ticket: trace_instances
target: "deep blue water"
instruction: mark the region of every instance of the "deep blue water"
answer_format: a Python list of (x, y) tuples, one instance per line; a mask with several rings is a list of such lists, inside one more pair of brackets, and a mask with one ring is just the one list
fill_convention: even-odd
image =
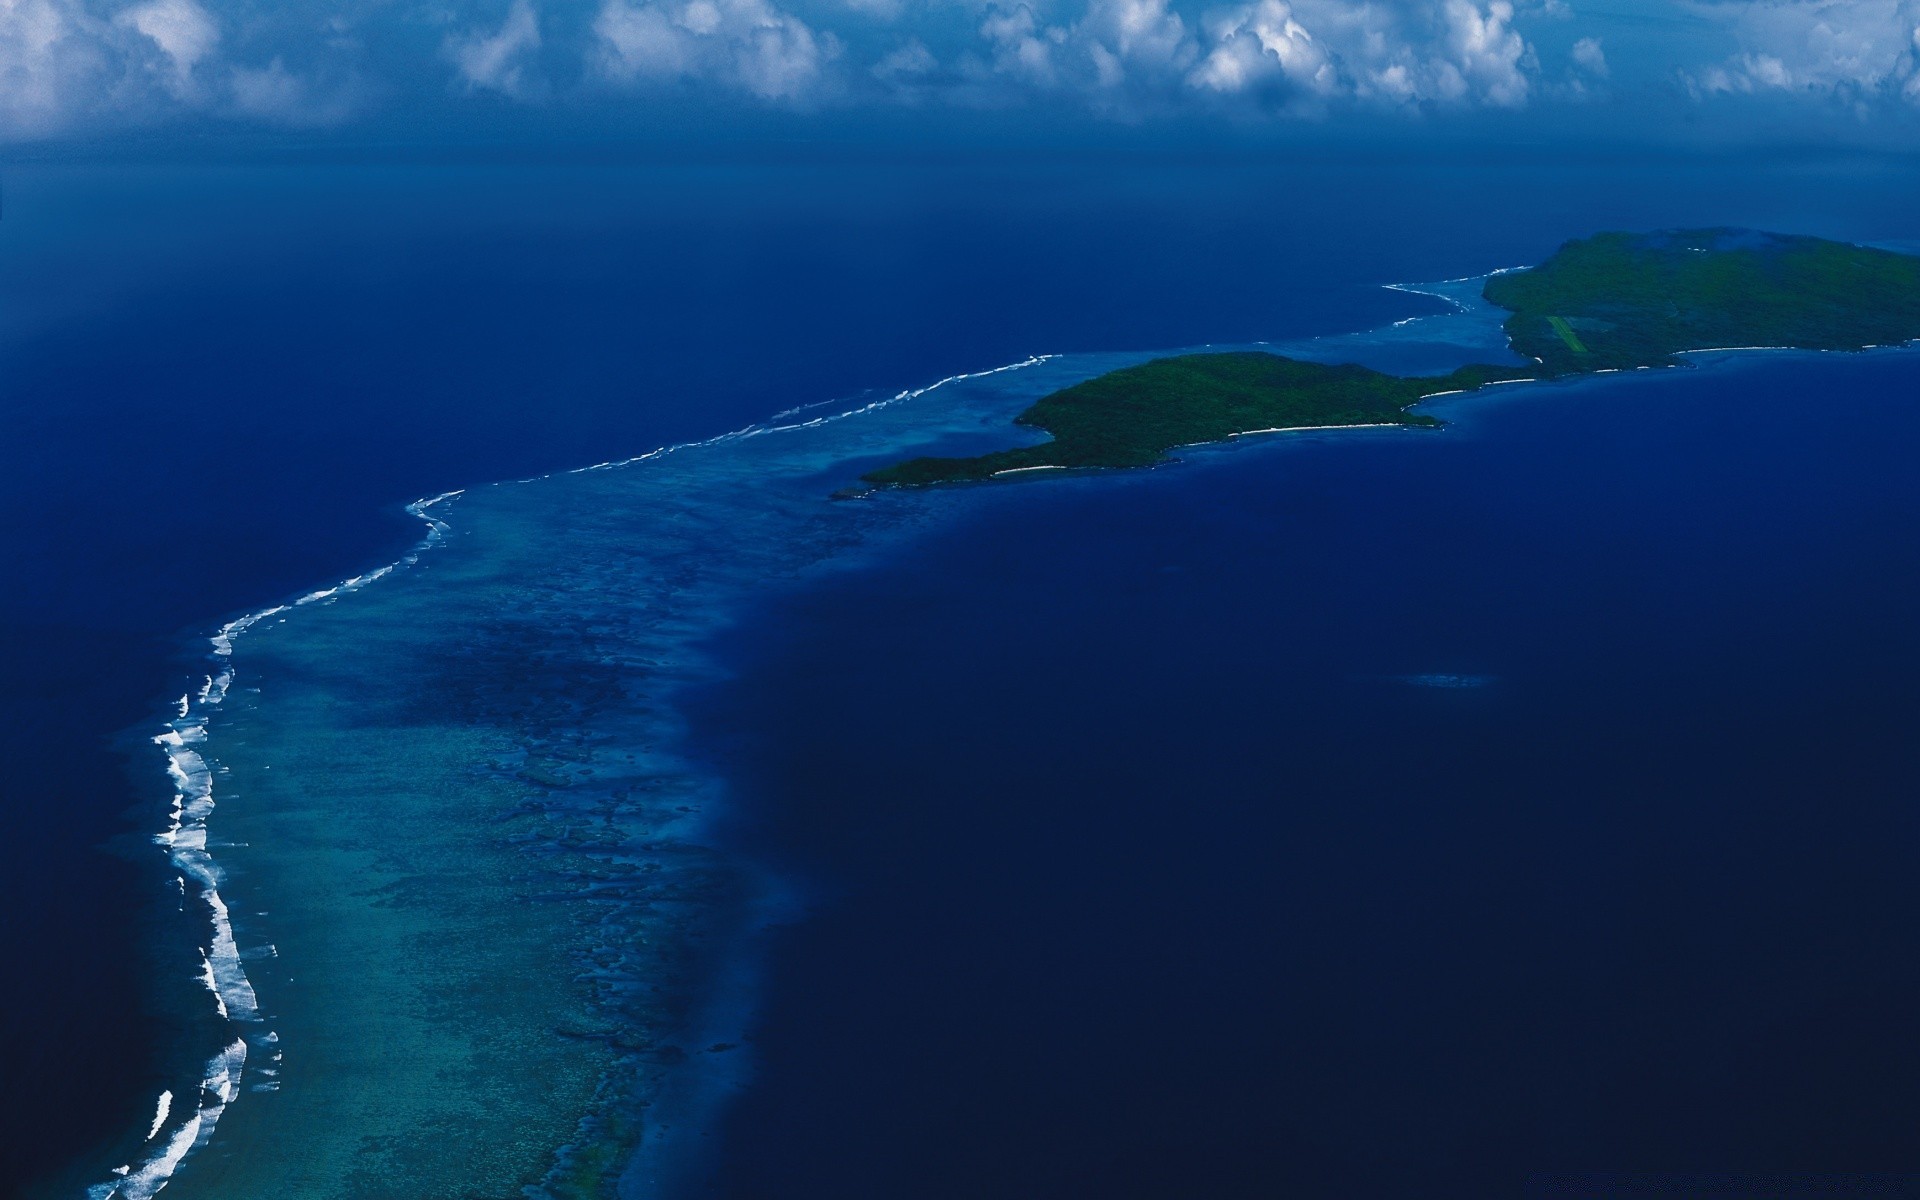
[[(1172, 346), (1361, 328), (1422, 310), (1428, 302), (1374, 289), (1379, 282), (1452, 276), (1536, 259), (1566, 237), (1605, 227), (1735, 222), (1863, 239), (1914, 237), (1911, 168), (1866, 162), (1492, 165), (970, 161), (937, 165), (9, 167), (0, 248), (0, 504), (0, 717), (19, 739), (2, 797), (13, 823), (0, 871), (0, 951), (14, 972), (0, 1023), (1, 1183), (14, 1190), (143, 1125), (174, 1039), (168, 988), (141, 949), (157, 943), (158, 854), (142, 845), (163, 805), (154, 764), (113, 744), (183, 686), (183, 631), (387, 559), (416, 533), (399, 504), (450, 487), (612, 457), (731, 428), (792, 404), (917, 383), (1041, 351)], [(1072, 1092), (1110, 1077), (1062, 1074), (989, 1022), (990, 1042), (934, 1039), (916, 1053), (1035, 1064), (1025, 1088), (1071, 1107), (1096, 1094), (1151, 1105), (1176, 1143), (1226, 1111), (1165, 1092), (1180, 1082), (1166, 1024), (1139, 1040), (1137, 1087)], [(1100, 837), (1044, 765), (983, 758), (995, 786), (974, 799), (1033, 814), (1034, 827), (977, 828), (1039, 865), (1065, 835)], [(1167, 748), (1199, 781), (1165, 793), (1159, 829), (1195, 838), (1226, 834), (1194, 809), (1193, 792), (1220, 788), (1226, 723), (1201, 723), (1201, 741)], [(873, 972), (836, 975), (812, 958), (823, 992), (776, 991), (764, 1096), (791, 1095), (777, 1047), (791, 1023)], [(1112, 644), (1129, 680), (1181, 669), (1175, 604), (1165, 626)], [(1459, 741), (1445, 711), (1364, 758), (1383, 777)], [(815, 832), (768, 819), (825, 889), (865, 889), (860, 863), (825, 857)], [(1234, 1044), (1175, 974), (1140, 987), (1208, 1046)], [(1133, 910), (1145, 926), (1207, 958), (1201, 906), (1149, 906), (1147, 890)], [(1381, 644), (1454, 628), (1445, 595), (1394, 611)], [(941, 749), (900, 730), (896, 761), (966, 779), (963, 740)], [(1182, 542), (1193, 532), (1129, 484), (1114, 493), (1138, 527)], [(1021, 506), (1015, 525), (1071, 520), (1073, 491), (986, 502)], [(926, 964), (997, 938), (953, 923), (916, 943)], [(1361, 848), (1329, 832), (1324, 854), (1273, 875), (1276, 889), (1309, 867), (1337, 877)], [(1093, 629), (1125, 606), (1070, 589), (1052, 602)], [(975, 633), (1043, 628), (1041, 588)], [(1099, 945), (1077, 993), (1035, 987), (1033, 1009), (1094, 1003)], [(1123, 846), (1083, 855), (1089, 883), (1129, 874)], [(1072, 677), (1033, 671), (1009, 692), (1084, 694)], [(877, 630), (937, 657), (942, 643), (897, 615)], [(1063, 1049), (1107, 1047), (1101, 1036), (1034, 1018)], [(1343, 514), (1358, 500), (1333, 481), (1301, 513)], [(1275, 718), (1338, 725), (1337, 708), (1299, 699)], [(1514, 687), (1510, 665), (1487, 690), (1445, 696), (1465, 713)], [(1435, 697), (1386, 689), (1380, 719), (1420, 711)], [(1019, 1160), (1014, 1140), (979, 1144), (967, 1170)], [(1231, 672), (1190, 703), (1239, 711)], [(989, 921), (994, 889), (975, 885), (948, 896)], [(1120, 756), (1084, 768), (1150, 777), (1149, 762)], [(955, 730), (1018, 709), (967, 710), (955, 689)], [(778, 671), (738, 703), (779, 707)], [(848, 640), (842, 681), (856, 677), (872, 646)], [(1342, 577), (1357, 594), (1374, 555), (1354, 555)], [(1403, 514), (1412, 527), (1449, 507), (1429, 496)], [(832, 935), (829, 915), (783, 952), (802, 963), (802, 939)], [(991, 661), (956, 646), (938, 670)], [(753, 760), (764, 779), (781, 752), (776, 738)], [(1654, 579), (1628, 567), (1614, 584), (1629, 593)], [(1466, 655), (1419, 671), (1480, 671)], [(1245, 1045), (1280, 1036), (1248, 1018)], [(848, 1067), (816, 1084), (863, 1087)], [(983, 1092), (956, 1087), (953, 1102), (971, 1111)], [(740, 1169), (781, 1161), (771, 1142)], [(927, 619), (959, 619), (929, 596)], [(1068, 928), (1042, 907), (1033, 928)], [(1232, 487), (1241, 466), (1202, 476)], [(849, 1002), (886, 1005), (879, 988)]]
[(891, 560), (770, 603), (722, 646), (742, 680), (708, 695), (704, 720), (745, 787), (741, 842), (811, 885), (811, 915), (776, 936), (754, 1084), (726, 1128), (715, 1196), (1496, 1196), (1577, 1172), (1913, 1172), (1920, 1111), (1920, 909), (1911, 902), (1920, 795), (1920, 564), (1912, 532), (1920, 518), (1920, 358), (1863, 359), (1777, 357), (1467, 401), (1439, 435), (1357, 434), (1212, 452), (1152, 473), (984, 488), (960, 524)]

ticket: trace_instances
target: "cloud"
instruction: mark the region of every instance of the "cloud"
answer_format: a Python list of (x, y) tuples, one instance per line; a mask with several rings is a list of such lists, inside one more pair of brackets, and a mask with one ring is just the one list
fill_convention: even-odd
[[(1444, 119), (1473, 110), (1541, 106), (1665, 100), (1677, 80), (1705, 106), (1744, 96), (1856, 114), (1920, 111), (1920, 0), (1657, 0), (1681, 13), (1652, 36), (1645, 20), (1562, 0), (766, 0), (594, 0), (584, 7), (531, 0), (324, 0), (280, 7), (253, 0), (0, 0), (0, 141), (191, 121), (326, 125), (381, 114), (440, 130), (498, 118), (480, 96), (541, 105), (549, 122), (634, 123), (740, 99), (823, 114), (897, 105), (1088, 115), (1136, 121), (1199, 116), (1240, 120)], [(1543, 73), (1536, 37), (1554, 66)]]
[(939, 69), (938, 60), (924, 43), (914, 38), (899, 46), (880, 59), (871, 69), (871, 74), (882, 80), (896, 83), (924, 79), (934, 75)]
[(691, 0), (683, 4), (647, 3), (607, 0), (593, 26), (600, 43), (593, 57), (600, 75), (614, 83), (631, 84), (648, 80), (697, 79), (720, 83), (768, 100), (795, 100), (810, 94), (820, 82), (825, 63), (837, 54), (839, 43), (833, 35), (819, 36), (809, 25), (764, 0)]
[(1513, 25), (1515, 12), (1508, 0), (1491, 0), (1484, 9), (1468, 0), (1396, 5), (1321, 0), (1260, 0), (1256, 5), (1214, 12), (1206, 26), (1211, 46), (1189, 80), (1198, 88), (1215, 92), (1262, 94), (1324, 111), (1323, 102), (1338, 99), (1375, 105), (1519, 107), (1529, 101), (1538, 58)]
[(115, 19), (115, 24), (135, 30), (159, 49), (170, 69), (165, 84), (177, 96), (187, 98), (194, 89), (193, 68), (213, 51), (220, 38), (219, 28), (213, 17), (191, 0), (152, 0), (122, 11)]
[(1068, 31), (1062, 27), (1042, 27), (1033, 9), (1026, 4), (1016, 3), (1010, 7), (992, 6), (979, 26), (979, 36), (991, 46), (993, 68), (998, 74), (1025, 83), (1051, 87), (1061, 82), (1054, 57), (1055, 49), (1067, 41)]
[(1920, 0), (1759, 0), (1749, 4), (1693, 4), (1692, 11), (1737, 44), (1740, 49), (1707, 66), (1682, 71), (1682, 79), (1698, 99), (1723, 95), (1794, 94), (1866, 108), (1888, 100), (1920, 101)]
[(22, 135), (44, 134), (62, 128), (87, 94), (95, 91), (106, 72), (105, 58), (98, 45), (98, 30), (81, 9), (49, 0), (0, 0), (0, 129)]
[(1181, 16), (1171, 10), (1167, 0), (1091, 0), (1072, 34), (1084, 44), (1095, 66), (1095, 81), (1102, 87), (1115, 87), (1135, 72), (1150, 78), (1180, 72), (1197, 57), (1197, 49)]
[(472, 33), (464, 37), (450, 37), (444, 45), (445, 53), (457, 66), (468, 89), (496, 91), (511, 97), (525, 98), (539, 89), (532, 79), (527, 59), (542, 45), (538, 18), (530, 0), (515, 0), (505, 20), (497, 31), (490, 34)]
[(357, 113), (359, 107), (351, 87), (321, 88), (315, 81), (289, 70), (279, 56), (263, 67), (234, 66), (230, 71), (228, 83), (233, 111), (240, 116), (272, 124), (309, 128), (335, 126), (347, 121)]
[(1284, 85), (1310, 95), (1331, 96), (1344, 87), (1329, 51), (1294, 18), (1291, 8), (1284, 0), (1262, 0), (1256, 5), (1216, 12), (1207, 22), (1207, 32), (1214, 47), (1190, 78), (1195, 86), (1218, 92), (1236, 93)]
[(1514, 7), (1506, 0), (1492, 0), (1483, 11), (1469, 0), (1448, 0), (1446, 11), (1450, 57), (1443, 66), (1459, 68), (1464, 86), (1452, 98), (1471, 93), (1493, 105), (1512, 107), (1526, 103), (1530, 88), (1526, 69), (1531, 49), (1512, 25)]
[(1605, 79), (1611, 74), (1600, 40), (1587, 36), (1576, 41), (1571, 50), (1571, 58), (1585, 73), (1599, 79)]

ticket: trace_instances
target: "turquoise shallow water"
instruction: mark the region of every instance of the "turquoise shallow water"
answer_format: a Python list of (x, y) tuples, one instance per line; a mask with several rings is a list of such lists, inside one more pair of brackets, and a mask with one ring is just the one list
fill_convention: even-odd
[[(209, 1040), (207, 1081), (197, 1101), (176, 1097), (156, 1129), (150, 1159), (96, 1194), (213, 1196), (394, 1196), (659, 1194), (702, 1172), (702, 1149), (728, 1095), (752, 1076), (749, 1042), (762, 931), (786, 918), (793, 900), (780, 877), (717, 849), (728, 808), (723, 780), (688, 763), (676, 694), (716, 676), (700, 645), (755, 596), (867, 558), (972, 503), (968, 490), (829, 499), (865, 468), (918, 450), (984, 447), (1022, 436), (1006, 422), (1044, 393), (1150, 354), (1041, 357), (903, 392), (803, 408), (715, 440), (562, 474), (471, 488), (415, 507), (434, 532), (408, 560), (232, 623), (220, 635), (202, 692), (185, 697), (165, 741), (185, 803), (174, 855), (218, 919), (205, 970), (226, 1016)], [(1365, 334), (1287, 346), (1289, 352), (1413, 371), (1502, 355), (1497, 323), (1469, 279), (1433, 289), (1457, 298), (1455, 312)], [(1430, 437), (1388, 429), (1340, 436)]]

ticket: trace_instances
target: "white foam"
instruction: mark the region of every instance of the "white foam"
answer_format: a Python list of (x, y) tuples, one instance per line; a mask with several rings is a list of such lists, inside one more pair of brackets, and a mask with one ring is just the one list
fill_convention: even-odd
[[(356, 591), (417, 560), (421, 551), (434, 544), (450, 527), (426, 510), (460, 494), (457, 490), (414, 502), (406, 510), (428, 523), (425, 538), (406, 558), (303, 596), (289, 604), (276, 605), (227, 621), (209, 640), (213, 657), (222, 664), (217, 674), (209, 673), (197, 694), (181, 695), (176, 716), (153, 740), (167, 756), (167, 772), (176, 789), (165, 828), (153, 840), (166, 849), (177, 873), (175, 883), (183, 899), (191, 879), (207, 907), (211, 930), (198, 978), (211, 994), (218, 1016), (236, 1025), (236, 1036), (228, 1048), (209, 1063), (198, 1108), (143, 1165), (119, 1168), (120, 1180), (89, 1187), (89, 1200), (146, 1200), (161, 1189), (187, 1154), (210, 1138), (220, 1113), (240, 1094), (247, 1042), (237, 1029), (261, 1021), (258, 999), (242, 965), (229, 910), (219, 890), (224, 875), (209, 851), (207, 823), (215, 809), (214, 770), (196, 747), (208, 741), (207, 722), (230, 694), (235, 676), (230, 664), (235, 640), (263, 622), (300, 607)], [(148, 1141), (158, 1136), (168, 1121), (173, 1095), (163, 1093)], [(277, 1034), (267, 1033), (261, 1040), (276, 1043)]]
[[(1410, 294), (1430, 296), (1441, 299), (1451, 305), (1457, 311), (1463, 312), (1468, 311), (1468, 306), (1452, 295), (1411, 284), (1385, 284), (1384, 288)], [(1399, 327), (1417, 321), (1427, 319), (1423, 317), (1413, 317), (1394, 322), (1392, 327)], [(1476, 277), (1476, 275), (1457, 280), (1444, 280), (1439, 282), (1446, 283), (1465, 282)]]
[(206, 952), (202, 950), (202, 982), (213, 995), (221, 1019), (229, 1019), (229, 1011), (220, 993), (219, 982), (214, 972), (211, 960)]
[[(365, 587), (419, 561), (420, 555), (444, 538), (452, 527), (430, 511), (464, 493), (462, 488), (414, 501), (405, 510), (427, 524), (424, 538), (402, 559), (274, 606), (240, 616), (221, 626), (208, 640), (218, 671), (207, 675), (197, 695), (182, 695), (176, 715), (152, 741), (163, 750), (175, 792), (166, 827), (153, 840), (167, 850), (183, 900), (191, 879), (207, 906), (212, 934), (203, 952), (199, 981), (211, 992), (219, 1016), (235, 1025), (234, 1041), (208, 1064), (197, 1108), (145, 1162), (116, 1169), (117, 1179), (87, 1188), (89, 1200), (147, 1200), (159, 1191), (193, 1149), (206, 1145), (222, 1112), (241, 1092), (249, 1036), (267, 1046), (278, 1046), (278, 1033), (257, 1031), (263, 1014), (238, 950), (228, 907), (219, 890), (224, 875), (209, 850), (207, 823), (216, 808), (213, 768), (196, 748), (208, 739), (207, 723), (230, 694), (236, 677), (231, 662), (236, 640), (264, 622), (284, 617), (295, 608), (330, 601)], [(955, 375), (845, 412), (790, 424), (756, 425), (688, 446), (817, 426), (923, 395), (952, 382), (1038, 365), (1052, 356), (1037, 356), (985, 371)], [(173, 1096), (164, 1094), (148, 1142), (161, 1135), (170, 1116)], [(686, 447), (673, 445), (625, 460), (580, 469), (595, 470), (647, 460)], [(275, 1090), (277, 1069), (268, 1067), (255, 1091)], [(805, 407), (779, 414), (775, 422), (807, 411)]]
[[(674, 453), (767, 434), (819, 427), (920, 397), (953, 383), (1023, 369), (1044, 363), (1058, 355), (1040, 354), (1012, 363), (979, 371), (955, 374), (918, 388), (907, 389), (890, 396), (844, 411), (788, 424), (756, 424), (702, 440), (660, 447), (629, 458), (601, 462), (568, 470), (565, 474), (577, 474), (626, 467)], [(776, 417), (791, 415), (804, 409), (793, 409)]]
[(147, 1138), (150, 1142), (156, 1136), (164, 1125), (170, 1110), (173, 1098), (172, 1090), (163, 1090), (158, 1097), (156, 1113), (154, 1117)]
[[(147, 1160), (115, 1169), (118, 1179), (87, 1188), (88, 1200), (151, 1200), (164, 1186), (191, 1151), (206, 1144), (226, 1106), (239, 1094), (239, 1080), (246, 1058), (246, 1041), (237, 1039), (208, 1062), (201, 1084), (198, 1107)], [(162, 1128), (170, 1105), (170, 1093), (148, 1139), (152, 1141)]]
[(223, 703), (233, 679), (232, 670), (227, 669), (217, 676), (207, 675), (205, 684), (201, 690), (198, 699), (204, 705), (217, 706)]
[(1357, 429), (1388, 428), (1404, 427), (1402, 422), (1380, 422), (1374, 423), (1331, 424), (1274, 427), (1242, 431), (1230, 434), (1229, 437), (1236, 438), (1268, 434)]

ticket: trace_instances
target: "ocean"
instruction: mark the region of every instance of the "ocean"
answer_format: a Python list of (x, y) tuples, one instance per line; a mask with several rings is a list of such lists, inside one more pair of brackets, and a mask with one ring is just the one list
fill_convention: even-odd
[[(428, 511), (447, 531), (412, 567), (269, 618), (235, 642), (233, 687), (209, 728), (212, 839), (245, 965), (265, 1019), (246, 1028), (251, 1067), (169, 1193), (233, 1194), (295, 1168), (359, 1195), (459, 1195), (463, 1170), (517, 1181), (559, 1142), (576, 1147), (565, 1179), (663, 1177), (690, 1194), (1074, 1192), (1235, 1193), (1281, 1178), (1321, 1188), (1358, 1164), (1390, 1188), (1481, 1186), (1499, 1169), (1902, 1166), (1891, 1134), (1910, 1095), (1897, 898), (1907, 641), (1905, 357), (1774, 358), (1464, 402), (1441, 434), (1317, 435), (1205, 452), (1170, 470), (808, 507), (903, 438), (982, 445), (1033, 390), (1160, 350), (1365, 331), (1447, 306), (1380, 287), (1515, 266), (1593, 228), (1738, 223), (1869, 240), (1914, 239), (1905, 169), (1851, 161), (1483, 165), (1154, 161), (815, 162), (630, 165), (14, 166), (0, 245), (0, 393), (7, 407), (7, 716), (33, 749), (9, 772), (8, 961), (26, 966), (7, 1000), (8, 1187), (73, 1195), (172, 1142), (230, 1040), (198, 978), (205, 919), (156, 846), (174, 790), (151, 738), (227, 664), (206, 651), (222, 624), (405, 559), (426, 529), (405, 503), (468, 488)], [(825, 427), (770, 485), (755, 437), (601, 472), (487, 487), (766, 424), (800, 424), (1015, 363)], [(366, 1147), (315, 1124), (339, 1096), (387, 1138), (392, 1172), (352, 1178)], [(463, 1121), (480, 1103), (527, 1146), (409, 1135)], [(674, 1110), (693, 1132), (609, 1167), (581, 1149), (643, 1140)], [(638, 1106), (587, 1130), (577, 1114), (617, 1074)], [(403, 1058), (443, 1087), (385, 1092), (365, 1076)], [(1639, 1089), (1712, 1113), (1681, 1138)], [(1793, 1095), (1854, 1095), (1807, 1125)], [(333, 1028), (397, 1031), (374, 1051), (328, 1035)], [(622, 958), (644, 936), (668, 962)], [(396, 806), (328, 809), (337, 794)]]
[(1355, 432), (1229, 447), (1138, 476), (1031, 482), (981, 495), (963, 522), (873, 567), (765, 604), (721, 645), (735, 675), (699, 707), (745, 797), (738, 837), (809, 889), (805, 915), (773, 937), (753, 1081), (724, 1123), (713, 1196), (1336, 1196), (1626, 1195), (1623, 1183), (1550, 1192), (1556, 1181), (1609, 1172), (1677, 1181), (1731, 1169), (1791, 1180), (1838, 1171), (1911, 1172), (1920, 1043), (1906, 1015), (1920, 996), (1915, 908), (1903, 898), (1920, 831), (1915, 812), (1919, 572), (1912, 556), (1920, 362), (1907, 352), (1877, 358), (1753, 357), (1666, 376), (1574, 384), (1447, 403), (1436, 435)]

